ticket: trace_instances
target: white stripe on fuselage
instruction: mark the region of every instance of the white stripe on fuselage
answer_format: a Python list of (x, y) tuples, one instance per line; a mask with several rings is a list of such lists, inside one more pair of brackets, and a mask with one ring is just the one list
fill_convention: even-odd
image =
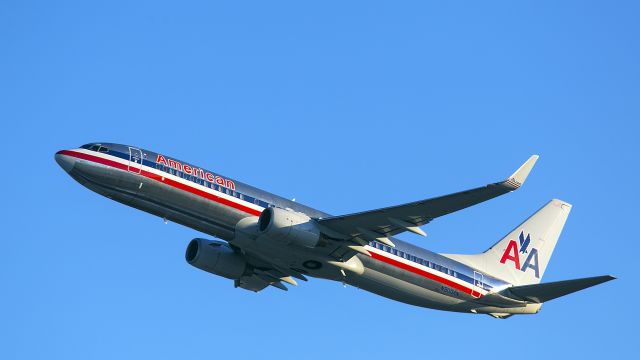
[[(483, 288), (478, 287), (463, 280), (455, 277), (451, 275), (440, 272), (420, 264), (411, 261), (399, 256), (389, 253), (368, 245), (366, 245), (365, 249), (370, 252), (373, 252), (381, 256), (387, 257), (399, 262), (401, 262), (407, 265), (420, 270), (448, 280), (458, 284), (482, 295), (486, 295), (489, 291), (488, 291)], [(435, 281), (430, 279), (428, 280)]]

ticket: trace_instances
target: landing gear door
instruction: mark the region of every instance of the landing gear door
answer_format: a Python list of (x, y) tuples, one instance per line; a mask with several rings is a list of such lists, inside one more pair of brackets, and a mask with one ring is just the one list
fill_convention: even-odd
[(478, 289), (482, 289), (484, 288), (483, 284), (484, 284), (483, 274), (479, 272), (475, 271), (474, 272), (474, 285), (472, 288), (471, 294), (472, 296), (477, 298), (481, 296), (481, 294)]
[(142, 155), (142, 151), (139, 149), (131, 147), (129, 147), (130, 158), (129, 161), (128, 167), (128, 171), (138, 174), (140, 174), (141, 170), (142, 160), (143, 159)]

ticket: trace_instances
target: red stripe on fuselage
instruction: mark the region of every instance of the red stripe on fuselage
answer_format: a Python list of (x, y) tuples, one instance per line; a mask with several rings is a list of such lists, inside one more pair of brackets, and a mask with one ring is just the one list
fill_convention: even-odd
[(445, 285), (463, 292), (468, 294), (474, 297), (479, 297), (475, 295), (480, 295), (479, 292), (473, 290), (462, 285), (447, 279), (434, 274), (415, 267), (400, 261), (391, 258), (377, 253), (373, 251), (370, 251), (372, 257), (377, 260), (384, 262), (391, 265), (413, 273)]
[(127, 166), (118, 162), (106, 159), (92, 155), (73, 151), (67, 150), (63, 150), (56, 153), (59, 154), (69, 156), (98, 163), (116, 168), (123, 170), (128, 170)]
[[(131, 169), (140, 170), (140, 175), (145, 177), (168, 185), (187, 192), (247, 213), (256, 216), (260, 215), (261, 211), (237, 203), (230, 200), (210, 193), (194, 187), (154, 173), (138, 168), (139, 167), (128, 166), (118, 162), (92, 155), (68, 150), (59, 151), (59, 154), (70, 156), (77, 158), (94, 162), (116, 168), (121, 170), (128, 171)], [(138, 174), (136, 170), (133, 174)]]

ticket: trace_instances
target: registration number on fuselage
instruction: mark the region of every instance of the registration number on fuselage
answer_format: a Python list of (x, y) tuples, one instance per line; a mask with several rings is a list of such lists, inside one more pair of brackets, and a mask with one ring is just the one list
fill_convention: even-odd
[(458, 291), (446, 286), (442, 285), (440, 289), (442, 293), (452, 296), (459, 297), (459, 293)]

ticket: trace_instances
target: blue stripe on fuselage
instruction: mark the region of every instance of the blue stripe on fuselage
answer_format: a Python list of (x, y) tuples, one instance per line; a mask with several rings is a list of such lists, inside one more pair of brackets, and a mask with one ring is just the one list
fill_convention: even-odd
[[(474, 269), (444, 256), (402, 241), (394, 238), (393, 241), (396, 246), (392, 248), (381, 243), (373, 241), (368, 244), (375, 248), (410, 261), (436, 271), (443, 274), (455, 277), (471, 285), (475, 285), (474, 273)], [(488, 291), (496, 287), (500, 287), (506, 285), (507, 283), (483, 273), (482, 286), (478, 286)]]

